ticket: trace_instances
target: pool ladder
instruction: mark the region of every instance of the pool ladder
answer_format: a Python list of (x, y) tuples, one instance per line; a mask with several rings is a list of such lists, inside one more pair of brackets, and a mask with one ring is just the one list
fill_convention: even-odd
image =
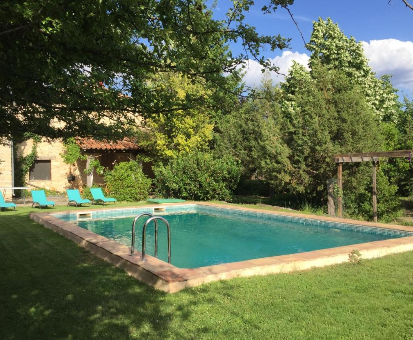
[(144, 260), (146, 252), (145, 253), (146, 243), (146, 229), (147, 225), (154, 221), (155, 225), (155, 257), (159, 256), (158, 255), (158, 225), (157, 221), (159, 220), (163, 221), (167, 228), (168, 255), (168, 263), (171, 263), (171, 237), (170, 226), (167, 220), (160, 216), (154, 216), (149, 213), (142, 213), (135, 217), (132, 226), (132, 234), (131, 251), (130, 255), (134, 255), (135, 249), (135, 233), (136, 229), (135, 227), (137, 220), (141, 217), (146, 216), (150, 216), (143, 226), (142, 235), (142, 260)]

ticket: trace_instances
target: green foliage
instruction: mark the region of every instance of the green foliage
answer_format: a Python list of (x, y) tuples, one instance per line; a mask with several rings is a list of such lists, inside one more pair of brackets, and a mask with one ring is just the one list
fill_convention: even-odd
[(63, 151), (60, 155), (63, 159), (63, 161), (67, 164), (74, 164), (79, 160), (86, 160), (87, 156), (82, 154), (81, 150), (79, 146), (76, 142), (75, 138), (71, 137), (63, 141), (64, 149), (64, 153)]
[(349, 77), (341, 71), (334, 71), (315, 63), (311, 72), (296, 63), (292, 68), (282, 87), (284, 92), (282, 130), (284, 143), (290, 148), (289, 160), (291, 165), (290, 180), (284, 188), (288, 191), (305, 196), (307, 200), (318, 202), (326, 197), (326, 180), (333, 177), (336, 171), (332, 156), (339, 153), (376, 151), (383, 143), (380, 126), (373, 113), (367, 104), (365, 97), (358, 86), (354, 85)]
[(316, 64), (324, 65), (330, 70), (337, 70), (343, 72), (354, 84), (359, 86), (363, 93), (369, 106), (381, 120), (395, 122), (397, 121), (397, 115), (398, 103), (396, 91), (391, 84), (390, 77), (385, 76), (380, 79), (376, 78), (375, 74), (368, 65), (368, 61), (364, 55), (362, 44), (356, 41), (354, 37), (348, 38), (333, 21), (329, 18), (324, 22), (320, 17), (318, 21), (313, 23), (313, 31), (307, 47), (312, 53), (310, 57), (310, 65), (313, 70)]
[[(345, 214), (354, 218), (365, 220), (373, 220), (372, 193), (372, 166), (369, 164), (359, 164), (346, 166), (348, 169), (342, 172), (345, 179), (343, 183), (343, 197)], [(395, 220), (400, 214), (400, 202), (397, 195), (397, 186), (390, 183), (381, 166), (377, 170), (377, 187), (378, 219), (383, 222), (390, 222)]]
[[(75, 163), (80, 160), (87, 160), (88, 156), (82, 153), (82, 152), (74, 137), (71, 137), (64, 140), (63, 143), (64, 147), (64, 151), (60, 155), (65, 163), (71, 165)], [(88, 175), (92, 174), (94, 170), (97, 174), (104, 175), (105, 167), (101, 165), (99, 159), (95, 158), (89, 162), (88, 167), (83, 171)]]
[(118, 164), (110, 171), (106, 171), (104, 176), (107, 194), (113, 197), (120, 201), (141, 201), (148, 198), (151, 185), (151, 180), (143, 174), (141, 165), (135, 161), (131, 161), (127, 162), (122, 162)]
[(97, 174), (102, 175), (103, 175), (105, 171), (105, 167), (101, 165), (99, 159), (95, 158), (91, 160), (90, 159), (89, 165), (85, 170), (84, 168), (84, 172), (88, 175), (92, 174), (95, 170)]
[(355, 249), (351, 251), (348, 256), (349, 258), (349, 262), (353, 264), (361, 264), (361, 258), (362, 256), (360, 252), (356, 249)]
[[(15, 182), (17, 185), (24, 186), (26, 185), (26, 177), (30, 170), (34, 162), (37, 157), (37, 147), (41, 140), (40, 136), (29, 133), (24, 133), (24, 139), (27, 140), (32, 139), (32, 148), (29, 154), (25, 156), (21, 154), (17, 154), (15, 160), (15, 168), (14, 170)], [(16, 145), (14, 145), (15, 150), (12, 152), (16, 152)]]
[[(101, 186), (96, 185), (92, 185), (92, 187), (87, 187), (87, 186), (83, 188), (82, 197), (83, 198), (91, 200), (93, 199), (93, 197), (90, 190), (92, 188), (98, 188)], [(103, 188), (102, 190), (104, 190)]]
[[(193, 84), (186, 76), (169, 73), (157, 75), (153, 81), (159, 87), (164, 88), (178, 98), (184, 99), (185, 97), (202, 96), (205, 106), (194, 109), (189, 108), (167, 112), (156, 113), (145, 121), (147, 140), (140, 143), (145, 149), (150, 151), (154, 158), (157, 160), (165, 161), (172, 158), (176, 158), (180, 153), (189, 153), (199, 150), (204, 151), (208, 148), (208, 144), (212, 137), (214, 112), (209, 109), (208, 101), (213, 92), (207, 89), (204, 83)], [(228, 100), (231, 96), (232, 95), (228, 95)]]
[[(271, 63), (260, 56), (262, 48), (268, 46), (271, 50), (288, 47), (288, 40), (280, 36), (260, 36), (255, 28), (245, 23), (245, 14), (254, 2), (250, 0), (235, 1), (223, 20), (215, 20), (213, 13), (215, 6), (204, 0), (191, 1), (183, 0), (160, 1), (150, 0), (133, 1), (127, 0), (85, 0), (63, 1), (29, 0), (7, 1), (0, 2), (0, 81), (1, 115), (0, 135), (10, 138), (28, 131), (50, 137), (93, 136), (97, 138), (120, 138), (134, 128), (138, 114), (149, 118), (155, 114), (205, 106), (203, 93), (180, 97), (151, 81), (155, 75), (169, 72), (186, 75), (193, 83), (205, 84), (214, 99), (213, 106), (220, 109), (221, 99), (233, 90), (233, 82), (225, 73), (237, 73), (236, 69), (252, 56), (264, 66), (271, 67)], [(238, 41), (242, 46), (243, 53), (236, 55), (229, 52), (229, 45)], [(273, 0), (273, 4), (286, 2)], [(49, 124), (59, 120), (62, 124)]]
[(256, 93), (255, 99), (250, 99), (241, 106), (235, 108), (231, 114), (225, 116), (219, 121), (214, 140), (215, 151), (223, 157), (228, 154), (235, 159), (239, 161), (242, 166), (243, 178), (247, 179), (252, 178), (262, 179), (274, 187), (282, 187), (290, 178), (289, 170), (290, 166), (288, 158), (290, 151), (288, 147), (282, 139), (282, 135), (280, 129), (281, 109), (279, 104), (281, 96), (279, 89), (275, 88), (269, 79), (266, 79)]
[(196, 152), (191, 154), (181, 155), (171, 161), (165, 166), (161, 164), (154, 167), (154, 171), (156, 178), (156, 186), (161, 195), (168, 198), (169, 197), (196, 200), (230, 200), (232, 192), (237, 185), (240, 177), (240, 168), (237, 162), (230, 157), (226, 157), (214, 158), (211, 153)]
[(268, 182), (264, 180), (254, 179), (250, 179), (250, 176), (249, 178), (244, 176), (245, 177), (241, 177), (238, 185), (235, 190), (234, 195), (238, 195), (261, 196), (268, 197), (270, 193), (270, 186)]
[[(394, 150), (413, 150), (413, 100), (411, 101), (405, 98), (404, 103), (404, 107), (399, 116), (398, 125), (390, 127), (393, 134), (388, 133), (388, 140), (393, 143), (387, 149)], [(412, 155), (406, 159), (399, 159), (389, 160), (384, 170), (387, 174), (399, 187), (399, 194), (405, 196), (413, 195), (413, 155)]]

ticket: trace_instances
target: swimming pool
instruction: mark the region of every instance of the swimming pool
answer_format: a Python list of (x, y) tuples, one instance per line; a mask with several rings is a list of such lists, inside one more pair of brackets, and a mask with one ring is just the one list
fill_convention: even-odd
[[(171, 229), (172, 249), (171, 264), (180, 268), (194, 268), (229, 263), (274, 256), (293, 254), (337, 247), (409, 236), (408, 232), (404, 231), (316, 220), (307, 218), (297, 218), (290, 216), (245, 212), (235, 210), (193, 205), (166, 207), (155, 213), (145, 208), (140, 210), (126, 209), (122, 211), (104, 212), (97, 211), (93, 215), (87, 217), (71, 214), (56, 215), (61, 219), (71, 221), (85, 229), (128, 246), (131, 246), (131, 228), (135, 215), (143, 213), (151, 213), (165, 218), (169, 222)], [(159, 223), (159, 234), (158, 258), (167, 262), (167, 235), (165, 226)], [(147, 230), (146, 243), (147, 253), (154, 256), (154, 223), (150, 223)], [(136, 228), (136, 249), (140, 250), (142, 246), (142, 227), (148, 216), (139, 219)]]
[[(122, 268), (138, 279), (167, 292), (176, 292), (186, 287), (196, 286), (202, 283), (242, 276), (261, 275), (299, 270), (339, 263), (348, 261), (348, 255), (355, 249), (361, 252), (363, 258), (371, 258), (398, 252), (413, 250), (413, 234), (411, 228), (399, 226), (304, 215), (233, 207), (223, 204), (198, 203), (149, 206), (123, 209), (115, 208), (102, 210), (92, 209), (75, 210), (65, 213), (31, 213), (33, 219), (72, 240), (111, 263)], [(152, 230), (148, 230), (147, 250), (149, 255), (142, 260), (140, 251), (140, 244), (135, 245), (137, 250), (134, 256), (130, 256), (130, 233), (132, 217), (141, 213), (149, 213), (165, 217), (171, 223), (172, 237), (172, 265), (164, 262), (166, 255), (164, 240), (166, 232), (163, 224), (159, 225), (159, 259), (149, 256), (153, 250)], [(141, 239), (142, 221), (137, 226), (137, 241)], [(205, 220), (213, 220), (212, 227), (206, 227)], [(101, 233), (100, 221), (107, 225)], [(123, 221), (120, 226), (115, 226), (115, 221)], [(200, 222), (196, 227), (192, 220)], [(124, 228), (125, 234), (119, 233)]]

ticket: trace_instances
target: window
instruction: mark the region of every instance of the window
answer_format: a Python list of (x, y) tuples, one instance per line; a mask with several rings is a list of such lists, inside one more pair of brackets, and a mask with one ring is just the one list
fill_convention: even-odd
[(35, 160), (34, 163), (30, 169), (29, 174), (29, 179), (32, 180), (51, 180), (51, 160)]

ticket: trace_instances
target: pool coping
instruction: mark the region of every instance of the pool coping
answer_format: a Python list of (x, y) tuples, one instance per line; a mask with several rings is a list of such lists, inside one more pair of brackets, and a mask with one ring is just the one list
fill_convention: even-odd
[[(149, 204), (145, 205), (118, 208), (113, 206), (102, 209), (73, 210), (61, 212), (30, 212), (30, 218), (48, 228), (53, 230), (78, 244), (94, 254), (116, 266), (122, 268), (130, 275), (145, 283), (168, 293), (174, 293), (186, 288), (198, 286), (205, 283), (239, 277), (284, 273), (337, 264), (349, 261), (349, 254), (354, 250), (358, 250), (363, 259), (375, 258), (391, 254), (413, 250), (413, 236), (371, 242), (294, 254), (269, 257), (189, 269), (179, 268), (148, 255), (141, 261), (141, 251), (136, 250), (134, 255), (130, 256), (130, 247), (104, 237), (53, 216), (60, 213), (86, 213), (94, 211), (155, 207), (159, 208), (159, 204)], [(167, 205), (174, 206), (193, 204), (235, 210), (255, 212), (334, 222), (368, 226), (413, 232), (413, 228), (404, 226), (360, 221), (340, 218), (249, 208), (230, 205), (205, 202), (186, 202)]]

